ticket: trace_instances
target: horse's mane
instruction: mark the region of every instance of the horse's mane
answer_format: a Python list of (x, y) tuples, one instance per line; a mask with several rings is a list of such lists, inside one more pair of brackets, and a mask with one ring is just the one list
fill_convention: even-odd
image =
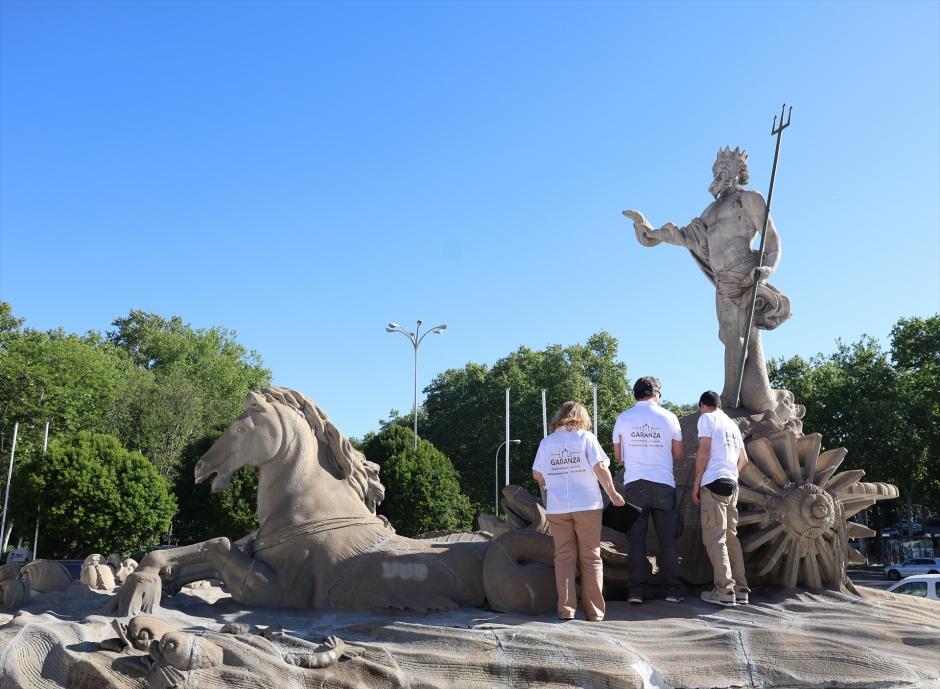
[(366, 459), (364, 455), (354, 447), (320, 407), (302, 393), (286, 387), (277, 386), (269, 388), (263, 388), (260, 392), (268, 402), (279, 403), (287, 406), (302, 414), (319, 443), (325, 443), (328, 448), (333, 471), (337, 472), (352, 488), (373, 514), (384, 498), (385, 490), (379, 479), (380, 466)]

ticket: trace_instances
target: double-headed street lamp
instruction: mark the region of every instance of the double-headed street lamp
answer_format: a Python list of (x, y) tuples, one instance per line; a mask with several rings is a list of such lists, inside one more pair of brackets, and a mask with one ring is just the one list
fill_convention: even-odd
[(414, 448), (417, 448), (418, 435), (417, 428), (417, 402), (418, 380), (418, 349), (425, 336), (431, 333), (441, 334), (448, 328), (447, 324), (442, 324), (428, 330), (424, 333), (420, 335), (420, 328), (423, 322), (422, 320), (417, 320), (416, 332), (411, 332), (396, 323), (389, 323), (385, 330), (388, 332), (398, 332), (406, 336), (412, 344), (414, 348), (414, 391), (413, 404), (414, 426)]
[[(498, 448), (495, 455), (495, 509), (494, 516), (498, 517), (499, 497), (499, 454), (503, 447), (509, 444), (519, 445), (522, 441), (519, 439), (511, 439), (502, 443)], [(506, 485), (509, 486), (508, 464), (507, 466)]]

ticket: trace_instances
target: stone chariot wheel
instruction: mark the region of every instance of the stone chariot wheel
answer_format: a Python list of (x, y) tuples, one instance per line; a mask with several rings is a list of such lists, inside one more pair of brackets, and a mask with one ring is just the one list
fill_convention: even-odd
[(802, 586), (816, 590), (827, 588), (853, 588), (845, 575), (846, 564), (864, 562), (864, 557), (849, 543), (849, 539), (874, 536), (875, 532), (863, 525), (848, 519), (880, 500), (898, 497), (897, 487), (883, 483), (860, 483), (864, 470), (851, 470), (835, 473), (848, 452), (843, 447), (821, 452), (821, 434), (799, 435), (794, 430), (786, 430), (746, 443), (750, 460), (741, 473), (739, 495), (739, 536), (749, 575), (789, 587)]

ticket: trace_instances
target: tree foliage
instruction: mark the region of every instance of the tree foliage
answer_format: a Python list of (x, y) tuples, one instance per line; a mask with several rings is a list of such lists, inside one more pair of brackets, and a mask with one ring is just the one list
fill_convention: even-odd
[(236, 540), (258, 528), (257, 511), (257, 492), (258, 470), (250, 466), (243, 467), (232, 476), (229, 487), (218, 493), (212, 495), (209, 482), (197, 485), (194, 481), (194, 470), (196, 464), (218, 438), (224, 429), (219, 428), (188, 444), (182, 453), (180, 468), (173, 488), (180, 505), (174, 523), (174, 534), (180, 543), (194, 543), (221, 536)]
[(24, 477), (16, 497), (21, 512), (34, 514), (39, 505), (41, 555), (45, 557), (66, 558), (84, 557), (93, 552), (104, 553), (117, 552), (126, 554), (159, 542), (162, 534), (166, 533), (176, 508), (168, 483), (142, 455), (127, 450), (113, 436), (83, 431), (51, 443), (46, 456), (19, 465)]
[[(25, 469), (17, 472), (14, 493), (20, 490), (19, 484), (27, 478), (25, 470), (39, 455), (45, 422), (50, 421), (50, 438), (63, 440), (80, 431), (111, 434), (127, 449), (138, 451), (150, 460), (162, 476), (174, 479), (186, 445), (238, 415), (246, 393), (269, 384), (270, 373), (262, 364), (260, 358), (237, 341), (235, 333), (218, 327), (196, 330), (177, 317), (167, 318), (137, 310), (113, 322), (114, 329), (104, 336), (93, 330), (82, 336), (58, 329), (45, 332), (27, 328), (8, 303), (0, 302), (0, 450), (8, 450), (15, 421), (19, 423), (16, 459)], [(34, 505), (24, 514), (12, 514), (19, 537), (32, 537), (32, 530), (22, 534), (18, 529), (34, 521)]]
[(80, 336), (59, 330), (45, 332), (28, 329), (20, 331), (7, 331), (4, 336), (0, 358), (0, 431), (9, 439), (15, 421), (20, 423), (18, 447), (27, 454), (41, 443), (41, 429), (48, 420), (55, 436), (63, 437), (81, 430), (103, 431), (108, 428), (112, 411), (126, 384), (126, 378), (133, 366), (126, 354), (94, 334)]
[[(522, 347), (489, 367), (476, 363), (469, 363), (461, 369), (450, 369), (439, 374), (425, 391), (427, 395), (419, 423), (419, 435), (428, 439), (451, 459), (460, 475), (462, 488), (480, 509), (492, 509), (496, 483), (496, 451), (505, 438), (505, 389), (510, 388), (511, 437), (523, 441), (511, 447), (510, 482), (534, 488), (530, 472), (532, 460), (542, 437), (541, 389), (546, 389), (549, 419), (564, 400), (577, 400), (592, 410), (592, 384), (598, 385), (598, 438), (612, 458), (611, 431), (617, 415), (633, 404), (624, 363), (617, 361), (618, 341), (605, 331), (591, 336), (585, 345), (551, 345), (540, 351)], [(501, 452), (499, 485), (506, 483), (502, 473), (503, 461)]]
[[(900, 319), (892, 330), (890, 351), (884, 351), (876, 340), (866, 336), (850, 346), (840, 342), (832, 355), (819, 354), (807, 360), (797, 356), (768, 362), (772, 385), (792, 390), (797, 401), (806, 406), (804, 431), (822, 433), (825, 447), (846, 447), (849, 452), (844, 466), (865, 469), (867, 480), (891, 482), (898, 486), (908, 510), (915, 502), (934, 512), (940, 510), (940, 346), (940, 314), (927, 318)], [(894, 505), (882, 504), (881, 510), (897, 509)]]
[(449, 459), (429, 442), (421, 438), (415, 450), (413, 431), (393, 423), (385, 425), (378, 433), (367, 435), (362, 444), (362, 449), (368, 458), (381, 466), (381, 479), (386, 489), (386, 495), (378, 511), (387, 517), (398, 533), (409, 536), (431, 531), (446, 530), (460, 531), (472, 528), (474, 513), (470, 500), (461, 492), (458, 475)]
[(239, 414), (245, 394), (270, 383), (270, 371), (263, 367), (257, 353), (248, 350), (235, 339), (235, 333), (220, 328), (194, 329), (177, 317), (166, 319), (157, 315), (140, 311), (131, 311), (128, 317), (116, 319), (107, 335), (109, 342), (125, 351), (138, 368), (126, 387), (114, 418), (114, 427), (117, 435), (150, 458), (164, 475), (173, 476), (184, 447), (191, 441), (221, 423), (227, 423)]

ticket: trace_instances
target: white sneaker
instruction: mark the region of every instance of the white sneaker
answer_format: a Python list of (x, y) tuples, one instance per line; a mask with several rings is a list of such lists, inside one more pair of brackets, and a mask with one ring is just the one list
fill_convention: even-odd
[(736, 606), (736, 597), (733, 591), (727, 592), (719, 591), (717, 588), (710, 591), (705, 591), (701, 593), (701, 599), (706, 602), (712, 604), (731, 607), (732, 606)]
[(746, 587), (739, 588), (735, 591), (736, 603), (738, 605), (749, 605), (749, 597), (750, 589)]

